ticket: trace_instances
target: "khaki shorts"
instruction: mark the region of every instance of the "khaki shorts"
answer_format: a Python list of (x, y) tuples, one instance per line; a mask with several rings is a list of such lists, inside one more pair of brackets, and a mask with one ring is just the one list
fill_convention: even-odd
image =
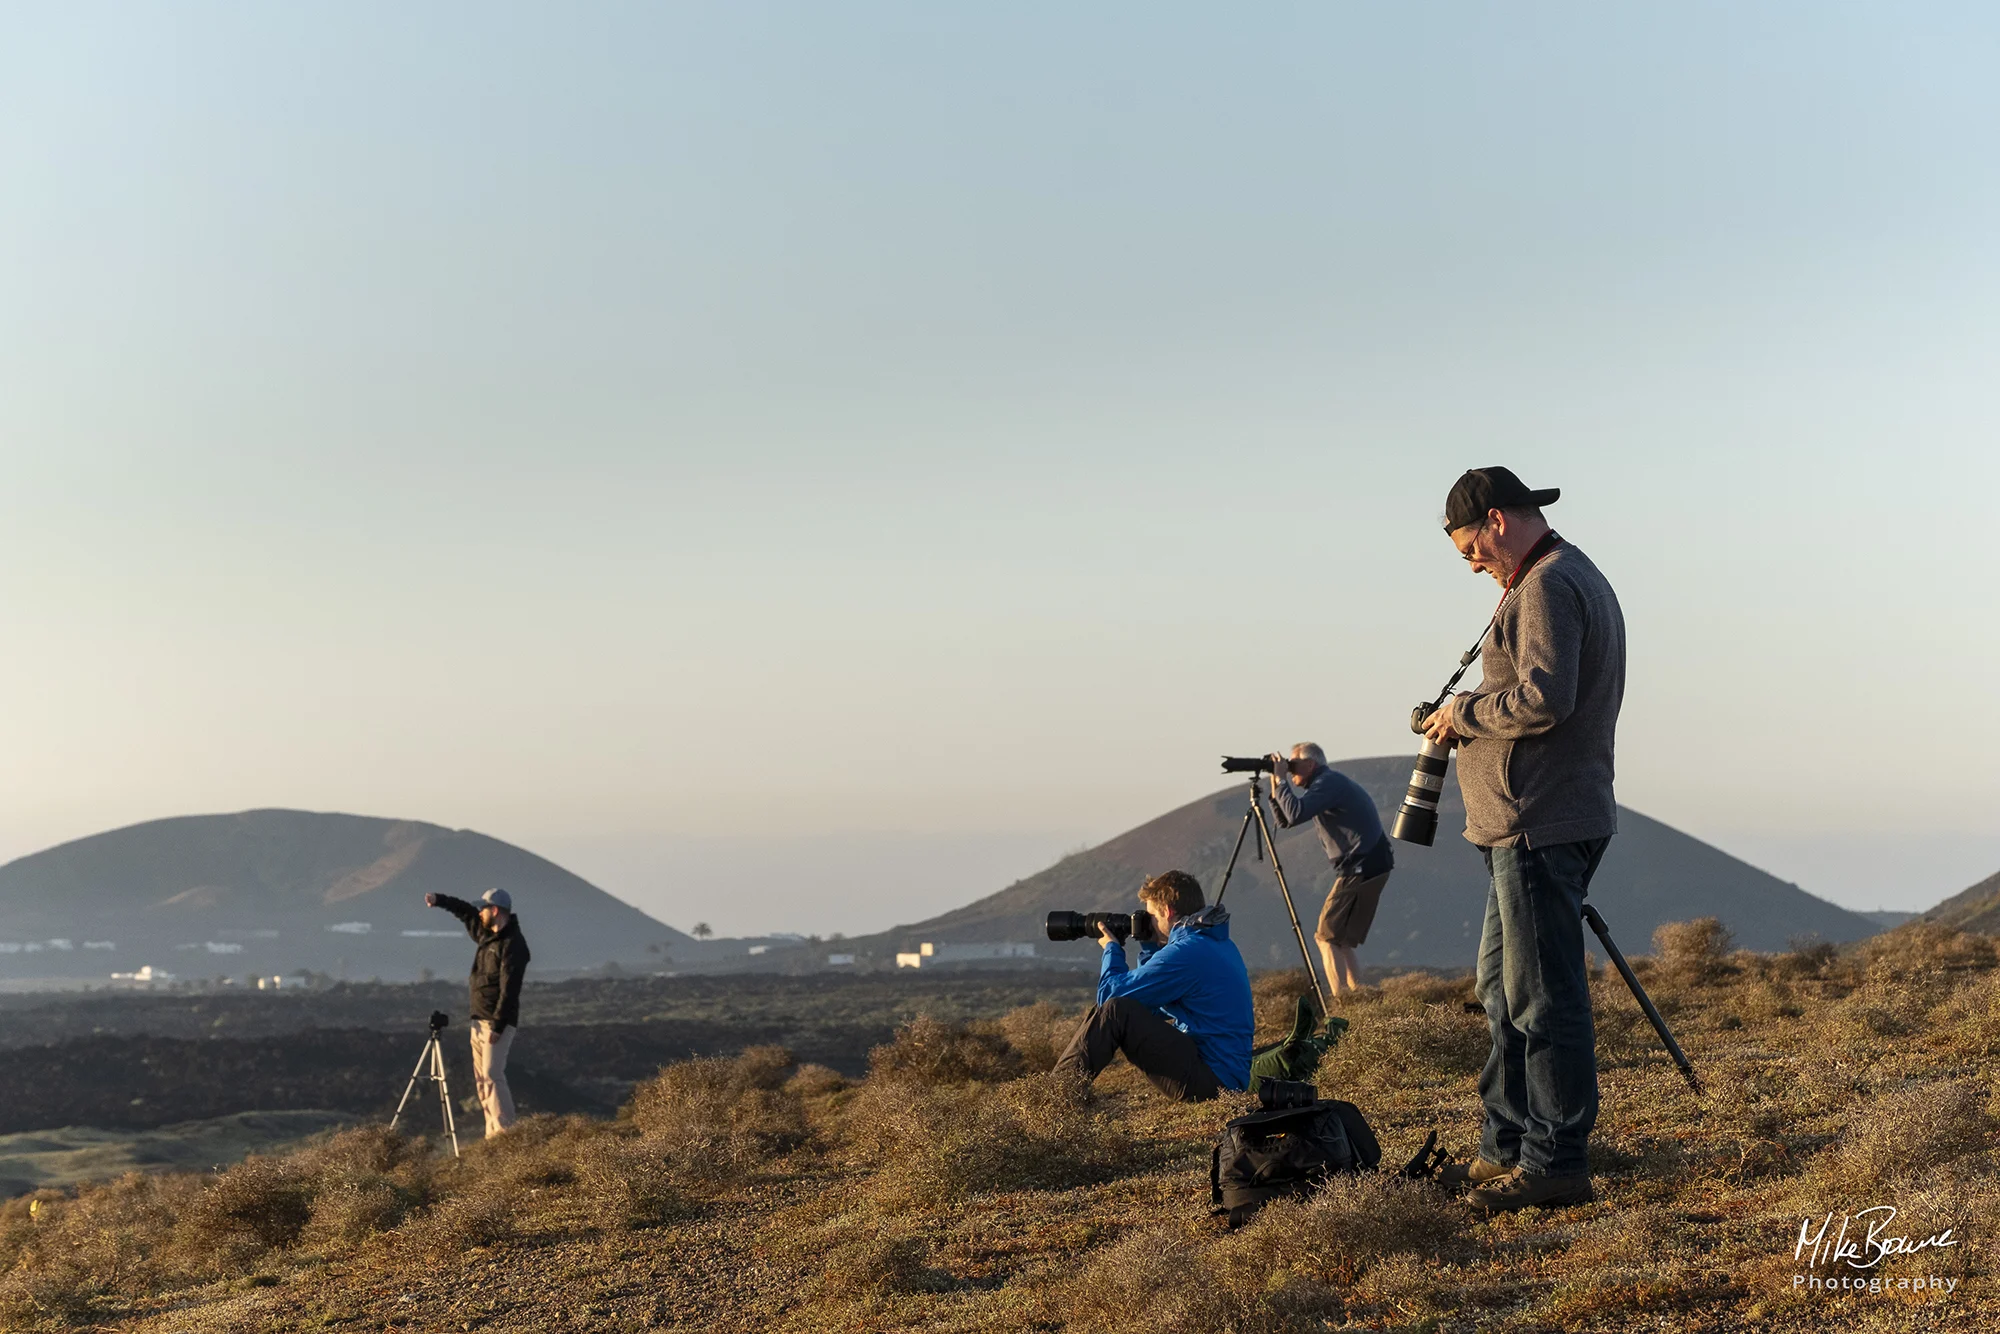
[(1330, 945), (1354, 949), (1364, 943), (1372, 926), (1383, 890), (1391, 874), (1384, 874), (1363, 880), (1344, 877), (1336, 879), (1325, 902), (1315, 936)]

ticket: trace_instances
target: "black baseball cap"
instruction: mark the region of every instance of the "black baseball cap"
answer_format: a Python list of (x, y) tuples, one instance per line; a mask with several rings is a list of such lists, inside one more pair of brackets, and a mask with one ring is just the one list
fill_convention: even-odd
[(1493, 466), (1468, 470), (1455, 483), (1447, 498), (1444, 525), (1447, 532), (1482, 521), (1491, 509), (1538, 508), (1555, 502), (1560, 496), (1560, 488), (1530, 489), (1510, 470), (1504, 467)]

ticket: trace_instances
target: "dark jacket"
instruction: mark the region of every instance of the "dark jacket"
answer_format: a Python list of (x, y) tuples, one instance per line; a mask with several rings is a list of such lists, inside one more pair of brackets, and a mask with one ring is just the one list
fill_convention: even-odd
[(501, 1030), (518, 1025), (519, 997), (524, 974), (531, 957), (518, 917), (510, 912), (506, 926), (497, 932), (489, 930), (479, 919), (479, 906), (439, 893), (436, 906), (455, 915), (478, 946), (470, 975), (469, 996), (471, 1018), (487, 1020)]
[(1384, 835), (1376, 806), (1365, 790), (1345, 775), (1321, 764), (1303, 789), (1284, 779), (1275, 784), (1273, 803), (1281, 826), (1290, 827), (1312, 819), (1327, 856), (1341, 878), (1369, 879), (1391, 872), (1394, 862), (1390, 841)]
[(1193, 1038), (1202, 1059), (1224, 1088), (1236, 1090), (1247, 1088), (1254, 1023), (1254, 1004), (1246, 967), (1236, 946), (1229, 940), (1228, 909), (1213, 904), (1176, 924), (1165, 944), (1141, 943), (1137, 968), (1127, 971), (1125, 951), (1120, 943), (1104, 946), (1096, 1001), (1100, 1005), (1118, 996), (1159, 1009), (1175, 1026)]
[(1617, 597), (1601, 572), (1578, 548), (1562, 542), (1535, 564), (1506, 598), (1484, 646), (1482, 686), (1449, 702), (1452, 729), (1465, 739), (1458, 748), (1458, 779), (1467, 814), (1466, 838), (1477, 845), (1541, 847), (1610, 837), (1615, 833), (1614, 738), (1625, 682), (1625, 627)]

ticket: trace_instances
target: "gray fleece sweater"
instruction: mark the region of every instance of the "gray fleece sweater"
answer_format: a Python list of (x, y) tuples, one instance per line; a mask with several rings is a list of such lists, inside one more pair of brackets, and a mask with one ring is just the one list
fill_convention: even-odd
[(1625, 677), (1625, 628), (1617, 596), (1596, 566), (1577, 548), (1563, 542), (1534, 564), (1506, 600), (1482, 650), (1482, 685), (1450, 702), (1452, 727), (1464, 739), (1458, 747), (1458, 778), (1467, 813), (1466, 839), (1477, 845), (1539, 847), (1612, 836), (1615, 832), (1614, 737)]

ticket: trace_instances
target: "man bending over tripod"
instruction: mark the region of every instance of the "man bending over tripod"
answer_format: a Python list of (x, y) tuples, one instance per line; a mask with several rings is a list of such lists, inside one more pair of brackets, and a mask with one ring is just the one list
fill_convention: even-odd
[(1222, 1089), (1240, 1090), (1247, 1087), (1254, 1025), (1253, 1002), (1247, 971), (1237, 948), (1229, 939), (1226, 908), (1206, 908), (1199, 882), (1178, 869), (1151, 878), (1138, 891), (1139, 901), (1157, 922), (1156, 934), (1140, 942), (1139, 965), (1128, 972), (1123, 940), (1101, 928), (1103, 953), (1096, 1005), (1057, 1064), (1055, 1073), (1091, 1080), (1121, 1051), (1163, 1094), (1184, 1102), (1216, 1099)]
[(1335, 875), (1315, 933), (1332, 995), (1360, 990), (1356, 950), (1366, 940), (1395, 860), (1372, 797), (1353, 780), (1327, 766), (1323, 748), (1309, 741), (1292, 746), (1290, 760), (1274, 753), (1270, 784), (1272, 800), (1280, 824), (1287, 828), (1312, 819)]
[(460, 920), (478, 946), (470, 977), (470, 1029), (475, 1088), (485, 1115), (487, 1138), (493, 1138), (515, 1122), (515, 1108), (505, 1076), (505, 1064), (518, 1023), (520, 989), (531, 956), (506, 890), (497, 888), (487, 890), (478, 906), (445, 894), (426, 893), (425, 904), (448, 911)]

